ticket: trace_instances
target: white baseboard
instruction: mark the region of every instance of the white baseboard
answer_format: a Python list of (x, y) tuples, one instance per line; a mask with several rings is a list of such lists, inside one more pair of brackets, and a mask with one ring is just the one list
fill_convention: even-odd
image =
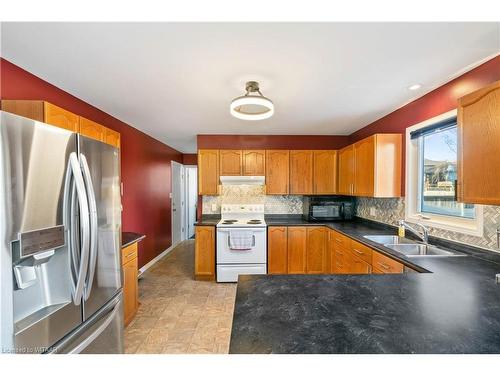
[(176, 244), (171, 246), (165, 250), (142, 267), (139, 270), (139, 276), (156, 263), (172, 251), (178, 244)]

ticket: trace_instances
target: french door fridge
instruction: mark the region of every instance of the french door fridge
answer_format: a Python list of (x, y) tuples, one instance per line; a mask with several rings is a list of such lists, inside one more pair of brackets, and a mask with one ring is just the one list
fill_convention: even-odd
[(0, 349), (5, 353), (123, 353), (122, 290), (120, 252), (121, 230), (121, 215), (119, 150), (111, 146), (53, 126), (1, 111), (0, 138)]

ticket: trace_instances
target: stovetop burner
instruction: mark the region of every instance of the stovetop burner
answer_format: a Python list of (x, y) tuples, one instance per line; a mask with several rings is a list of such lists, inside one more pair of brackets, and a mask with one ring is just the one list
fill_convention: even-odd
[(249, 224), (260, 224), (263, 222), (260, 220), (250, 220), (246, 223)]
[(232, 224), (238, 221), (233, 219), (232, 219), (230, 220), (225, 220), (221, 223), (224, 224), (228, 225), (226, 224)]

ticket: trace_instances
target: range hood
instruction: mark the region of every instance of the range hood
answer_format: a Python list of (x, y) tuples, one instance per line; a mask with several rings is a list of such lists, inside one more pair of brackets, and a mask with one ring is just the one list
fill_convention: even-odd
[(222, 185), (264, 185), (265, 183), (265, 176), (220, 176), (220, 180)]

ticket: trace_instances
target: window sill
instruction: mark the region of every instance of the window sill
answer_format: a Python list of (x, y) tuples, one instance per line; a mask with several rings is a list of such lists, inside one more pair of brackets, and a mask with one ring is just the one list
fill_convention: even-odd
[(483, 235), (483, 219), (482, 207), (476, 205), (476, 212), (477, 218), (474, 220), (459, 218), (455, 218), (447, 216), (433, 215), (425, 213), (424, 218), (419, 214), (407, 214), (405, 220), (411, 223), (418, 223), (423, 224), (429, 227), (473, 236), (482, 237)]

